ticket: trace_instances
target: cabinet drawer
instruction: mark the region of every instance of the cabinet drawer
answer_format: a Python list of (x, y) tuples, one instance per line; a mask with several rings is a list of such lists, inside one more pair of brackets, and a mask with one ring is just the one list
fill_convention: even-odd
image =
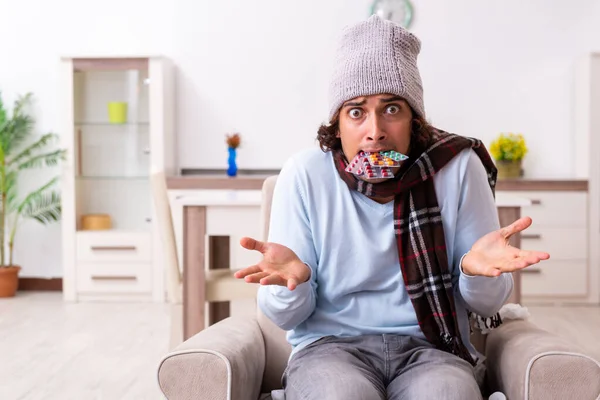
[(570, 261), (548, 260), (527, 268), (521, 272), (522, 292), (522, 296), (557, 296), (558, 298), (566, 296), (585, 296), (587, 293), (587, 262), (578, 260), (576, 261)]
[(151, 234), (144, 232), (103, 232), (77, 232), (77, 260), (87, 262), (149, 262), (152, 258)]
[(79, 292), (96, 293), (137, 293), (150, 292), (152, 289), (152, 264), (148, 263), (79, 263), (77, 267), (77, 284)]
[(587, 192), (578, 192), (556, 191), (551, 192), (541, 191), (502, 191), (503, 194), (529, 199), (535, 204), (523, 207), (521, 212), (523, 216), (530, 216), (533, 220), (533, 226), (564, 227), (586, 227), (587, 223)]
[(550, 255), (550, 260), (579, 260), (588, 258), (587, 231), (585, 228), (540, 228), (534, 224), (521, 234), (521, 248), (525, 250), (534, 250), (548, 252)]

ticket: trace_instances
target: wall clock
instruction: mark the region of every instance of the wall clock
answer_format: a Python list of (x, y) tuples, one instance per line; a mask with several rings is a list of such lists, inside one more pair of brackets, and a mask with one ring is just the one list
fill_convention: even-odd
[(409, 0), (375, 0), (372, 5), (371, 10), (371, 15), (375, 14), (384, 19), (390, 20), (402, 26), (407, 29), (410, 27), (413, 17), (413, 6)]

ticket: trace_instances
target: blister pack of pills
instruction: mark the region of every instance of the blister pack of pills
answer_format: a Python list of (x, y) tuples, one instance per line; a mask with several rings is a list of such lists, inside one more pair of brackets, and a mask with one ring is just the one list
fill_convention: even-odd
[(408, 158), (406, 155), (394, 151), (376, 152), (373, 153), (360, 151), (347, 166), (346, 171), (358, 176), (364, 176), (371, 179), (382, 178), (393, 178), (394, 176), (392, 169), (394, 167), (398, 167), (402, 162)]

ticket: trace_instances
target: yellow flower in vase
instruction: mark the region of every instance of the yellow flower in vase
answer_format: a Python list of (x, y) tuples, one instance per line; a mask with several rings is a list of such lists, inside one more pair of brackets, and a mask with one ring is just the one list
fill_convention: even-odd
[(490, 152), (496, 163), (498, 170), (498, 179), (515, 178), (522, 176), (522, 161), (527, 153), (528, 149), (523, 134), (506, 133), (502, 133), (490, 144)]

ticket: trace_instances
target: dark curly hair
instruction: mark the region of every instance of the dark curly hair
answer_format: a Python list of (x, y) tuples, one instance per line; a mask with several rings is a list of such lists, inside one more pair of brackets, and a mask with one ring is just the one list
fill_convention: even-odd
[[(318, 128), (317, 139), (319, 141), (320, 147), (324, 152), (341, 149), (341, 140), (337, 136), (339, 129), (339, 112), (334, 115), (332, 121), (328, 124), (323, 124)], [(411, 148), (425, 149), (428, 145), (432, 137), (433, 127), (423, 118), (419, 116), (413, 111), (413, 116), (411, 130)]]

